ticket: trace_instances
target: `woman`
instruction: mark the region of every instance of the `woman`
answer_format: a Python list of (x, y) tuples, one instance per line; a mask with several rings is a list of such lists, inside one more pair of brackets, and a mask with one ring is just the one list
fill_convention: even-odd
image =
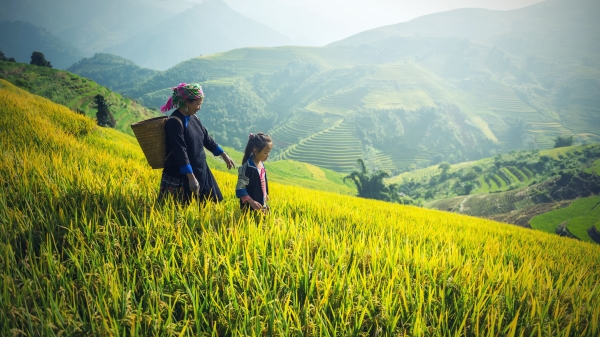
[(195, 114), (201, 109), (204, 96), (201, 85), (195, 84), (188, 84), (182, 83), (174, 88), (172, 96), (160, 110), (164, 113), (172, 109), (177, 108), (168, 119), (165, 125), (166, 141), (166, 157), (160, 186), (159, 199), (171, 195), (185, 203), (194, 195), (202, 200), (207, 199), (217, 202), (223, 199), (221, 192), (206, 162), (205, 148), (216, 156), (221, 156), (229, 169), (235, 166), (234, 162), (212, 138)]

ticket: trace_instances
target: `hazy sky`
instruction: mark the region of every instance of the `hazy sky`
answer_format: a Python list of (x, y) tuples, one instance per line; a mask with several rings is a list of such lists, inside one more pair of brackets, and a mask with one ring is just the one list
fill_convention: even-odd
[[(499, 10), (507, 10), (525, 7), (544, 0), (410, 0), (279, 0), (223, 0), (234, 8), (238, 6), (248, 6), (254, 2), (277, 2), (296, 7), (307, 9), (343, 27), (346, 34), (353, 34), (377, 27), (408, 21), (420, 16), (460, 8), (483, 8)], [(201, 2), (201, 0), (189, 0), (187, 1)]]
[(424, 15), (459, 8), (483, 8), (499, 10), (507, 10), (524, 7), (537, 3), (543, 0), (417, 0), (404, 1), (400, 0), (273, 0), (310, 9), (333, 21), (362, 26), (371, 26), (371, 28), (382, 25), (391, 24), (402, 22)]

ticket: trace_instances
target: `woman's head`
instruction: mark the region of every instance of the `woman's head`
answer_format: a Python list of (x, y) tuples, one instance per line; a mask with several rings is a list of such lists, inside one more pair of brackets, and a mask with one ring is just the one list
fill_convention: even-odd
[[(204, 96), (202, 88), (199, 84), (191, 84), (181, 83), (176, 87), (172, 88), (173, 92), (171, 96), (164, 106), (162, 106), (160, 110), (164, 113), (174, 108), (187, 108), (189, 113), (192, 114), (200, 109)], [(198, 106), (197, 110), (191, 111), (189, 109), (195, 108), (193, 107)]]
[(185, 114), (192, 115), (201, 110), (201, 107), (203, 102), (203, 98), (200, 98), (196, 99), (187, 99), (179, 106), (180, 110), (182, 107)]
[(259, 133), (257, 134), (250, 134), (247, 145), (244, 152), (244, 156), (242, 160), (242, 164), (246, 163), (252, 154), (257, 161), (267, 161), (268, 157), (273, 146), (272, 140), (270, 136), (263, 133)]

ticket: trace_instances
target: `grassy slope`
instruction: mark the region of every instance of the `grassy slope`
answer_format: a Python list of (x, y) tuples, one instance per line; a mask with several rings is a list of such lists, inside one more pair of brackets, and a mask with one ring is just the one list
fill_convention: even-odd
[(4, 62), (0, 61), (0, 77), (34, 94), (40, 95), (65, 106), (74, 111), (82, 111), (86, 116), (95, 117), (96, 110), (93, 106), (94, 96), (101, 93), (110, 105), (110, 109), (117, 122), (117, 129), (128, 134), (133, 135), (130, 125), (135, 122), (160, 115), (159, 113), (151, 110), (102, 86), (92, 81), (69, 72), (20, 63)]
[[(387, 183), (402, 183), (412, 180), (425, 180), (441, 173), (440, 172), (439, 165), (433, 165), (428, 167), (411, 171), (401, 173), (386, 180)], [(556, 159), (560, 159), (560, 156), (565, 156), (571, 152), (579, 151), (588, 146), (594, 146), (592, 145), (573, 145), (575, 146), (564, 147), (545, 150), (539, 152), (540, 156), (548, 156)], [(467, 162), (463, 162), (451, 165), (449, 172), (451, 173), (463, 169), (475, 166), (486, 166), (493, 165), (494, 161), (494, 158), (485, 158), (477, 161)], [(597, 165), (596, 163), (592, 168), (588, 168), (589, 172), (596, 169)], [(487, 192), (485, 189), (480, 191), (475, 191), (475, 193), (481, 192), (482, 194)], [(502, 189), (493, 189), (494, 192), (502, 191)], [(514, 181), (519, 181), (515, 176)]]
[(530, 222), (532, 228), (551, 233), (555, 233), (557, 226), (567, 221), (567, 229), (576, 237), (589, 242), (593, 242), (587, 232), (589, 228), (595, 225), (600, 217), (600, 196), (579, 199), (570, 204), (568, 207), (555, 210), (549, 212), (532, 218)]
[(591, 173), (595, 172), (596, 174), (600, 175), (600, 159), (595, 161), (593, 166), (587, 169), (586, 170), (587, 173)]
[[(543, 178), (526, 169), (512, 169), (521, 174), (521, 179), (506, 168), (502, 168), (512, 185), (519, 187), (509, 190), (506, 182), (496, 175), (501, 185), (497, 185), (494, 180), (490, 180), (491, 187), (484, 180), (483, 175), (479, 175), (477, 179), (481, 184), (480, 188), (473, 191), (468, 195), (458, 196), (452, 196), (448, 198), (438, 198), (425, 202), (426, 207), (483, 217), (488, 217), (505, 221), (517, 221), (513, 222), (523, 226), (530, 224), (532, 228), (543, 230), (555, 234), (556, 227), (563, 222), (575, 217), (573, 211), (565, 211), (570, 215), (558, 222), (545, 220), (554, 219), (553, 215), (548, 218), (544, 216), (555, 207), (562, 207), (564, 202), (539, 205), (532, 203), (530, 192), (532, 187), (541, 186), (536, 184), (542, 182)], [(403, 173), (388, 179), (386, 182), (400, 184), (412, 181), (427, 181), (441, 172), (437, 165), (431, 167)], [(593, 242), (587, 231), (596, 221), (592, 218), (584, 216), (588, 212), (579, 207), (581, 217), (569, 222), (568, 228), (571, 233), (582, 240)], [(540, 151), (540, 156), (548, 156), (558, 160), (565, 158), (588, 147), (597, 146), (597, 144), (573, 146)], [(487, 158), (474, 162), (468, 162), (451, 165), (450, 173), (476, 166), (483, 167), (494, 165), (494, 158)], [(595, 160), (592, 166), (585, 168), (584, 172), (599, 174), (598, 165), (600, 160)], [(533, 220), (537, 218), (543, 219), (543, 221)], [(562, 214), (557, 210), (558, 214)]]
[(180, 208), (172, 203), (155, 204), (159, 171), (148, 168), (137, 145), (128, 136), (110, 129), (96, 127), (92, 121), (65, 108), (0, 82), (0, 189), (0, 224), (3, 239), (0, 245), (0, 266), (3, 288), (0, 298), (0, 331), (3, 336), (19, 330), (28, 335), (208, 335), (297, 335), (354, 334), (413, 335), (519, 335), (523, 334), (597, 336), (600, 332), (599, 274), (596, 266), (600, 251), (596, 246), (480, 219), (276, 184), (272, 183), (272, 215), (263, 218), (240, 214), (233, 190), (236, 176), (215, 171), (226, 197), (223, 203)]
[[(343, 179), (344, 175), (338, 172), (318, 167), (310, 164), (288, 160), (269, 161), (265, 164), (268, 174), (269, 181), (290, 185), (325, 191), (335, 192), (340, 194), (353, 195), (357, 193), (355, 186), (348, 181), (344, 182)], [(225, 163), (221, 160), (211, 155), (207, 155), (207, 160), (210, 167), (223, 171), (227, 171)], [(237, 165), (241, 165), (243, 154), (232, 148), (224, 147), (224, 149), (230, 156), (234, 160)]]

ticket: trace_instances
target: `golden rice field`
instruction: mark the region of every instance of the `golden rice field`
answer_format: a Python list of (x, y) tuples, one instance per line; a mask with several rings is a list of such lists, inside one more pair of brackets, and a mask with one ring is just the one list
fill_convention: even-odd
[(109, 129), (95, 127), (94, 122), (49, 101), (23, 92), (0, 80), (0, 278), (0, 335), (5, 336), (398, 336), (598, 336), (600, 332), (600, 250), (599, 246), (480, 219), (271, 183), (272, 213), (264, 218), (241, 214), (234, 196), (235, 175), (214, 172), (227, 200), (223, 203), (185, 206), (155, 203), (160, 171), (150, 169), (133, 138)]

